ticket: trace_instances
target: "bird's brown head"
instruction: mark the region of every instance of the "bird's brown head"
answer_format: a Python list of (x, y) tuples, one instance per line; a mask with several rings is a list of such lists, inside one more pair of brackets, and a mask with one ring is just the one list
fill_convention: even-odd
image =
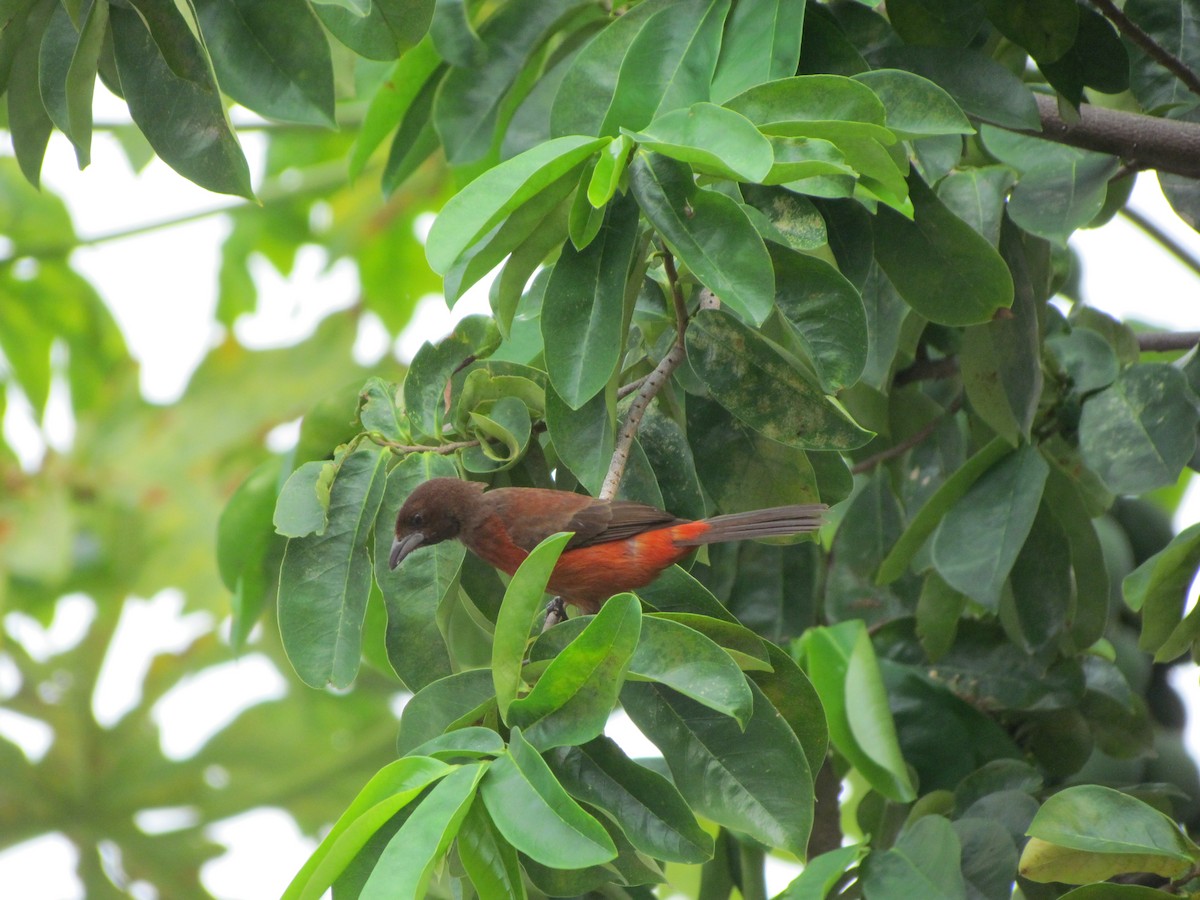
[(465, 521), (475, 508), (483, 488), (484, 484), (446, 477), (432, 479), (418, 486), (408, 497), (398, 512), (395, 528), (395, 537), (389, 557), (389, 567), (394, 570), (406, 556), (418, 548), (432, 545), (458, 537)]

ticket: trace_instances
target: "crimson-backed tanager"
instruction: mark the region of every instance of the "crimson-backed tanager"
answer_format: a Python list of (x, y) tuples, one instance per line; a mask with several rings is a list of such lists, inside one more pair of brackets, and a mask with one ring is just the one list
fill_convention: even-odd
[(473, 554), (511, 575), (535, 546), (554, 533), (573, 532), (550, 577), (547, 590), (590, 614), (612, 595), (644, 586), (699, 545), (813, 531), (820, 527), (824, 505), (793, 505), (718, 516), (701, 520), (686, 520), (646, 504), (620, 500), (606, 501), (566, 491), (532, 488), (502, 488), (486, 491), (482, 483), (439, 477), (417, 486), (398, 512), (389, 563), (393, 569), (415, 549), (453, 539), (460, 540)]

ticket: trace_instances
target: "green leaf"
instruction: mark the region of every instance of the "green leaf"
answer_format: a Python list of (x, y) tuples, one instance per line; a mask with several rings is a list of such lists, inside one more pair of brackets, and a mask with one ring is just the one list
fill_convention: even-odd
[(499, 836), (482, 803), (475, 803), (470, 807), (459, 833), (457, 847), (459, 858), (481, 900), (523, 900), (527, 896), (516, 850)]
[(283, 893), (283, 900), (317, 900), (329, 888), (378, 829), (433, 782), (450, 774), (454, 768), (436, 760), (424, 757), (411, 757), (393, 762), (376, 773), (338, 820)]
[(366, 16), (341, 4), (315, 3), (313, 8), (327, 29), (341, 42), (361, 56), (375, 60), (393, 60), (423, 38), (431, 22), (435, 0), (347, 0), (367, 10)]
[(322, 535), (326, 531), (331, 487), (339, 468), (333, 461), (318, 460), (304, 463), (291, 474), (279, 492), (272, 519), (276, 532), (289, 538), (297, 538), (312, 534)]
[(222, 91), (241, 104), (269, 118), (335, 128), (333, 74), (328, 40), (318, 20), (307, 4), (266, 7), (251, 0), (198, 0), (196, 7), (206, 46), (212, 57)]
[(1142, 629), (1138, 644), (1141, 649), (1154, 654), (1157, 661), (1167, 662), (1186, 651), (1193, 640), (1200, 635), (1199, 617), (1190, 613), (1184, 617), (1189, 588), (1200, 565), (1200, 525), (1194, 525), (1177, 534), (1167, 546), (1143, 562), (1122, 581), (1122, 591), (1129, 609), (1142, 612)]
[(1011, 447), (1002, 439), (996, 438), (979, 450), (954, 472), (921, 507), (880, 565), (877, 575), (877, 583), (884, 584), (893, 581), (905, 572), (909, 563), (935, 530), (946, 514), (995, 463), (1011, 452)]
[(799, 740), (759, 688), (751, 684), (754, 711), (743, 732), (731, 718), (700, 705), (670, 689), (650, 683), (627, 682), (622, 694), (622, 703), (635, 725), (661, 749), (678, 789), (696, 812), (726, 827), (743, 832), (758, 840), (803, 856), (812, 824), (812, 775)]
[(1003, 585), (1031, 529), (1039, 507), (1049, 467), (1036, 448), (1026, 445), (1017, 450), (984, 473), (949, 510), (932, 537), (932, 558), (934, 566), (947, 583), (991, 610), (997, 610)]
[(983, 5), (990, 20), (1003, 35), (1023, 47), (1039, 62), (1053, 62), (1063, 56), (1074, 43), (1079, 21), (1079, 6), (1072, 0), (984, 0)]
[(746, 423), (768, 438), (798, 448), (847, 450), (863, 445), (872, 435), (858, 426), (770, 343), (723, 310), (703, 310), (692, 319), (686, 337), (688, 357), (693, 368), (719, 402)]
[(430, 453), (408, 454), (387, 476), (386, 487), (375, 524), (374, 545), (374, 577), (382, 593), (387, 615), (386, 646), (388, 659), (394, 671), (411, 691), (417, 691), (434, 681), (450, 674), (452, 667), (446, 644), (437, 622), (437, 611), (456, 581), (465, 551), (458, 541), (446, 541), (431, 547), (419, 549), (394, 570), (388, 564), (397, 513), (404, 501), (419, 484), (436, 477), (456, 477), (456, 467), (447, 456)]
[(400, 754), (407, 754), (455, 728), (471, 725), (490, 704), (495, 695), (491, 674), (488, 669), (480, 668), (456, 673), (432, 682), (416, 692), (404, 707), (401, 715), (397, 749)]
[(321, 689), (327, 684), (347, 688), (357, 675), (361, 653), (362, 629), (371, 582), (371, 566), (368, 546), (370, 531), (384, 496), (386, 453), (381, 447), (360, 447), (344, 459), (331, 489), (328, 522), (323, 534), (289, 539), (282, 564), (279, 594), (279, 622), (285, 650), (298, 675), (307, 684)]
[(809, 860), (801, 873), (777, 896), (775, 900), (824, 900), (846, 873), (866, 856), (867, 848), (864, 844), (856, 844), (828, 851)]
[(913, 222), (885, 208), (874, 220), (876, 260), (906, 302), (929, 320), (946, 325), (968, 325), (989, 321), (998, 309), (1010, 306), (1013, 300), (1013, 280), (1004, 261), (990, 243), (945, 207), (918, 176), (909, 178), (910, 195), (915, 209)]
[(931, 900), (959, 900), (968, 896), (961, 869), (961, 845), (952, 825), (944, 816), (928, 815), (920, 818), (903, 830), (893, 846), (885, 852), (873, 852), (863, 864), (861, 877), (864, 897), (870, 900), (894, 897), (917, 896)]
[(1015, 173), (1006, 166), (983, 166), (960, 169), (949, 174), (937, 183), (937, 196), (950, 210), (988, 240), (994, 247), (999, 245), (1001, 222), (1009, 190), (1015, 182)]
[(66, 96), (67, 116), (69, 127), (66, 131), (76, 148), (76, 157), (81, 168), (89, 164), (92, 127), (92, 109), (94, 89), (99, 62), (109, 24), (109, 4), (102, 2), (92, 2), (80, 31), (79, 40), (72, 56), (66, 76)]
[(758, 670), (751, 672), (751, 678), (788, 724), (803, 748), (811, 771), (817, 773), (826, 761), (829, 739), (825, 713), (816, 690), (807, 676), (790, 655), (774, 643), (765, 643), (772, 671)]
[(431, 47), (436, 48), (438, 56), (455, 66), (472, 68), (482, 65), (488, 55), (488, 49), (479, 36), (471, 20), (467, 0), (437, 0), (430, 26)]
[(547, 373), (557, 395), (573, 410), (578, 410), (603, 390), (614, 374), (624, 347), (623, 333), (626, 286), (637, 246), (638, 208), (627, 196), (612, 203), (604, 217), (604, 224), (594, 240), (582, 251), (566, 246), (553, 268), (544, 294), (541, 323)]
[(402, 412), (397, 405), (397, 386), (377, 377), (372, 377), (365, 385), (359, 395), (359, 418), (366, 432), (377, 433), (390, 440), (402, 443), (408, 438), (408, 424)]
[(1020, 873), (1032, 881), (1078, 883), (1105, 880), (1117, 874), (1132, 872), (1152, 872), (1174, 879), (1190, 869), (1200, 855), (1200, 849), (1185, 836), (1171, 819), (1138, 799), (1101, 785), (1078, 785), (1063, 790), (1047, 799), (1026, 831), (1033, 839), (1027, 844), (1020, 861)]
[(429, 39), (422, 41), (399, 59), (372, 98), (350, 153), (349, 171), (352, 179), (360, 175), (374, 151), (391, 132), (404, 121), (407, 113), (415, 107), (417, 99), (442, 62)]
[(804, 20), (805, 5), (787, 0), (766, 0), (766, 2), (736, 3), (728, 18), (711, 90), (713, 100), (720, 103), (758, 84), (795, 75), (799, 62)]
[(637, 850), (657, 859), (692, 864), (703, 862), (712, 856), (713, 844), (711, 837), (700, 827), (686, 802), (672, 783), (661, 775), (630, 760), (615, 742), (602, 736), (581, 746), (559, 748), (549, 755), (547, 761), (560, 783), (576, 798), (604, 811), (615, 821)]
[(486, 406), (487, 413), (471, 411), (468, 416), (471, 435), (480, 441), (479, 446), (467, 448), (463, 453), (462, 462), (464, 469), (473, 472), (487, 472), (504, 470), (516, 464), (523, 455), (529, 443), (532, 431), (530, 412), (526, 404), (516, 396), (506, 396)]
[(550, 141), (495, 166), (473, 181), (446, 203), (430, 231), (426, 244), (426, 252), (431, 268), (444, 275), (462, 254), (503, 219), (577, 166), (610, 141), (606, 138), (567, 136)]
[(531, 744), (542, 751), (555, 747), (582, 744), (601, 733), (614, 707), (640, 634), (642, 622), (640, 602), (633, 594), (626, 593), (609, 598), (578, 636), (559, 653), (526, 696), (509, 703), (507, 722), (520, 727)]
[[(53, 123), (42, 97), (39, 79), (39, 53), (48, 19), (56, 7), (51, 2), (36, 4), (16, 21), (10, 16), (5, 31), (6, 69), (0, 69), (0, 74), (7, 83), (7, 127), (12, 137), (13, 150), (23, 175), (34, 188), (40, 186), (40, 172)], [(21, 30), (13, 30), (10, 37), (7, 30), (15, 25)]]
[(500, 711), (506, 722), (510, 705), (517, 696), (521, 685), (521, 667), (530, 633), (542, 604), (541, 600), (548, 581), (562, 551), (571, 536), (568, 532), (547, 537), (533, 549), (514, 574), (506, 590), (497, 621), (493, 646), (492, 663), (493, 682)]
[(469, 362), (469, 357), (487, 356), (499, 341), (499, 335), (494, 321), (490, 317), (470, 316), (457, 323), (452, 333), (436, 344), (425, 343), (415, 355), (406, 375), (403, 386), (404, 408), (414, 427), (414, 436), (444, 441), (441, 425), (446, 387), (452, 375)]
[(1020, 78), (979, 50), (942, 47), (897, 46), (884, 49), (873, 58), (877, 66), (903, 69), (920, 75), (945, 89), (968, 115), (1007, 128), (1040, 131), (1040, 117), (1032, 93)]
[(480, 726), (468, 726), (447, 732), (424, 742), (408, 752), (405, 756), (426, 756), (449, 761), (462, 757), (491, 757), (499, 755), (504, 751), (505, 743), (499, 734), (491, 728)]
[[(123, 92), (134, 120), (161, 159), (186, 178), (211, 191), (253, 198), (248, 165), (226, 116), (206, 55), (193, 38), (181, 14), (170, 4), (160, 4), (165, 27), (170, 27), (182, 63), (187, 64), (187, 78), (173, 72), (139, 14), (132, 10), (114, 6), (110, 12), (114, 52)], [(164, 109), (172, 111), (170, 117), (159, 114)]]
[(1177, 369), (1165, 363), (1146, 363), (1127, 368), (1111, 386), (1090, 397), (1084, 404), (1079, 425), (1079, 445), (1085, 462), (1112, 492), (1136, 494), (1174, 483), (1195, 450), (1197, 413), (1183, 374)]
[[(1128, 17), (1150, 35), (1152, 40), (1194, 72), (1200, 70), (1200, 11), (1195, 0), (1183, 0), (1177, 3), (1162, 3), (1155, 0), (1130, 0), (1124, 11)], [(1162, 110), (1174, 107), (1194, 107), (1196, 97), (1185, 84), (1156, 60), (1138, 52), (1132, 60), (1130, 86), (1137, 101), (1146, 110)]]
[(578, 409), (572, 409), (553, 389), (547, 392), (546, 413), (547, 428), (558, 457), (593, 496), (599, 493), (612, 455), (615, 439), (614, 417), (606, 393), (599, 393)]
[(602, 207), (612, 199), (625, 173), (630, 160), (633, 142), (627, 135), (622, 134), (604, 148), (598, 156), (586, 192), (589, 203), (597, 209)]
[(748, 119), (730, 110), (705, 102), (669, 112), (653, 120), (640, 131), (622, 131), (644, 148), (687, 163), (700, 172), (741, 181), (761, 182), (771, 170), (774, 160), (771, 144)]
[(885, 110), (881, 101), (868, 86), (839, 75), (806, 75), (779, 79), (752, 87), (726, 102), (726, 107), (745, 116), (765, 134), (793, 137), (819, 138), (839, 144), (847, 139), (868, 138), (886, 144), (895, 143), (896, 138), (885, 126)]
[(1115, 381), (1120, 372), (1120, 365), (1113, 347), (1098, 333), (1088, 328), (1079, 327), (1068, 332), (1049, 335), (1045, 341), (1046, 347), (1070, 380), (1072, 389), (1079, 394), (1087, 394), (1107, 387)]
[(485, 762), (460, 767), (444, 778), (425, 796), (384, 848), (359, 896), (365, 900), (389, 900), (396, 897), (423, 897), (435, 868), (440, 863), (457, 833), (475, 796), (477, 786), (489, 767)]
[(492, 146), (500, 115), (501, 104), (514, 82), (562, 17), (581, 5), (582, 0), (544, 0), (532, 6), (517, 4), (504, 6), (490, 16), (480, 30), (480, 36), (487, 51), (480, 66), (468, 68), (452, 66), (438, 92), (433, 109), (433, 122), (445, 149), (447, 162), (455, 166), (474, 162), (484, 157)]
[(886, 110), (886, 126), (899, 138), (910, 139), (933, 135), (954, 134), (973, 134), (975, 130), (959, 106), (948, 93), (932, 81), (910, 72), (897, 69), (877, 69), (855, 75), (854, 79), (869, 86), (881, 100)]
[(1014, 222), (1027, 231), (1062, 245), (1076, 229), (1090, 223), (1102, 209), (1108, 192), (1109, 181), (1119, 168), (1119, 161), (1115, 157), (1017, 134), (990, 126), (980, 129), (984, 145), (992, 155), (1020, 172), (1021, 176), (1008, 204), (1008, 212)]
[(774, 282), (769, 257), (762, 239), (737, 203), (725, 195), (697, 188), (689, 166), (658, 154), (638, 152), (629, 170), (631, 190), (647, 218), (664, 239), (674, 255), (706, 286), (734, 311), (755, 324), (761, 324), (773, 307)]
[(274, 457), (261, 464), (239, 485), (222, 510), (217, 533), (217, 561), (223, 583), (230, 591), (235, 590), (237, 581), (246, 567), (261, 550), (263, 535), (270, 533), (267, 527), (274, 511), (282, 460)]
[(575, 869), (607, 862), (618, 854), (613, 842), (601, 825), (570, 798), (536, 750), (522, 736), (519, 728), (513, 728), (508, 752), (493, 762), (482, 783), (481, 792), (484, 803), (497, 829), (511, 845), (534, 860), (552, 868)]
[(785, 319), (795, 330), (815, 369), (823, 391), (833, 394), (855, 383), (864, 370), (869, 345), (866, 313), (859, 291), (834, 268), (822, 260), (773, 244), (769, 249), (775, 271), (776, 305)]
[(916, 795), (896, 737), (896, 732), (875, 653), (862, 621), (852, 620), (833, 626), (809, 629), (802, 638), (803, 664), (819, 695), (827, 717), (830, 739), (840, 752), (867, 780), (876, 791), (897, 802), (910, 802)]

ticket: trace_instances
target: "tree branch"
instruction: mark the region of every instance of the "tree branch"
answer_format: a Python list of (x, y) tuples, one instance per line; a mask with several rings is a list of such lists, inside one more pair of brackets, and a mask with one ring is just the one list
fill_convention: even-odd
[(685, 357), (684, 339), (688, 321), (688, 314), (673, 256), (664, 249), (663, 256), (664, 267), (669, 283), (676, 316), (676, 340), (669, 351), (650, 374), (641, 383), (627, 412), (625, 420), (619, 432), (610, 465), (599, 493), (599, 499), (612, 500), (616, 495), (641, 421), (650, 403)]
[(1144, 231), (1195, 273), (1200, 275), (1200, 259), (1194, 255), (1184, 246), (1163, 230), (1155, 223), (1133, 208), (1125, 206), (1120, 213)]
[(1200, 77), (1181, 59), (1166, 49), (1132, 20), (1110, 0), (1090, 0), (1091, 4), (1115, 25), (1119, 31), (1175, 76), (1191, 91), (1200, 97)]
[(1193, 178), (1200, 177), (1200, 124), (1112, 110), (1089, 104), (1080, 105), (1078, 122), (1068, 122), (1061, 117), (1055, 98), (1044, 94), (1034, 94), (1043, 128), (1039, 131), (1016, 129), (1023, 133), (1083, 149), (1115, 155), (1138, 168), (1147, 168)]
[(1200, 332), (1147, 332), (1136, 334), (1139, 350), (1143, 352), (1159, 352), (1188, 351), (1200, 343)]

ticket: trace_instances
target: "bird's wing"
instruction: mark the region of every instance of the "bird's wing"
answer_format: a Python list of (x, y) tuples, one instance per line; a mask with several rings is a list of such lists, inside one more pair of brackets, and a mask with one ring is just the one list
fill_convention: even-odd
[(602, 501), (583, 495), (563, 491), (522, 488), (502, 488), (485, 492), (484, 497), (503, 523), (513, 543), (525, 550), (531, 550), (544, 539), (555, 533), (569, 531), (575, 533), (566, 549), (624, 539), (654, 528), (658, 528), (684, 521), (652, 506), (628, 501)]
[(575, 536), (568, 544), (568, 549), (626, 539), (646, 531), (681, 523), (686, 521), (655, 507), (630, 501), (595, 501), (593, 504), (580, 510), (573, 519)]

